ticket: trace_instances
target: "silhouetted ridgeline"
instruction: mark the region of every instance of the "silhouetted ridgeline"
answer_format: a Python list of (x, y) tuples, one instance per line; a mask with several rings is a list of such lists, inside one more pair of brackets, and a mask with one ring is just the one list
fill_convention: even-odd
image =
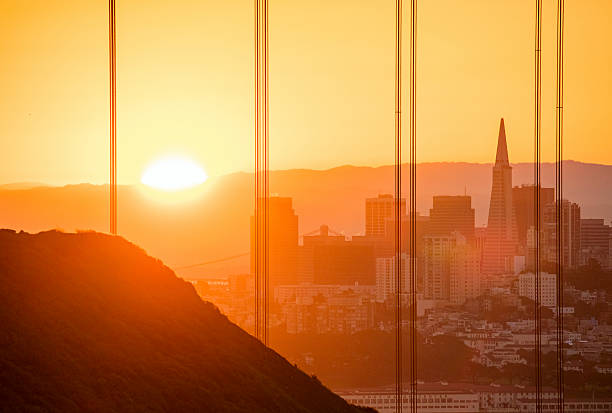
[(260, 412), (350, 412), (369, 411), (351, 406), (233, 324), (211, 304), (201, 301), (189, 284), (176, 277), (171, 270), (122, 238), (95, 233), (67, 234), (52, 231), (34, 235), (2, 230), (0, 236), (0, 411), (67, 412), (75, 411)]

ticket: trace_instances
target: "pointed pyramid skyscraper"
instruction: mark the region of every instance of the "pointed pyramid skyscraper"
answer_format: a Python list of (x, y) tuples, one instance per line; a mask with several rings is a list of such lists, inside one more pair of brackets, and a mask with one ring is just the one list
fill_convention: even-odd
[(504, 120), (505, 119), (501, 118), (498, 137), (498, 141), (496, 159), (495, 165), (509, 165), (508, 153), (507, 146)]
[(513, 268), (514, 254), (515, 256), (518, 238), (512, 201), (512, 169), (509, 163), (504, 121), (502, 117), (500, 124), (495, 164), (493, 168), (492, 185), (489, 214), (485, 242), (482, 258), (482, 272), (486, 275), (502, 274), (511, 272)]

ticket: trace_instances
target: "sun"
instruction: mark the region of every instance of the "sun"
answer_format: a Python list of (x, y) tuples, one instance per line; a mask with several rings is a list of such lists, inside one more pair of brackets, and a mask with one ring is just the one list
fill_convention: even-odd
[(165, 157), (151, 163), (142, 174), (141, 181), (146, 186), (165, 191), (178, 191), (195, 187), (205, 182), (208, 177), (206, 173), (202, 167), (192, 160), (184, 157)]

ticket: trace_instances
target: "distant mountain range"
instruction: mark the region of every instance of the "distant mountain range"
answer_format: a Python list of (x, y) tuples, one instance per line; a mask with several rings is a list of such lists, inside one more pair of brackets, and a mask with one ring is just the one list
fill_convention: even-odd
[(352, 406), (323, 386), (316, 378), (303, 373), (279, 355), (229, 321), (212, 304), (202, 301), (190, 284), (178, 278), (158, 260), (146, 255), (141, 249), (119, 237), (94, 233), (66, 234), (54, 231), (34, 235), (1, 230), (0, 238), (0, 412), (175, 412), (256, 413), (353, 413), (374, 411)]
[[(119, 187), (119, 232), (171, 266), (176, 267), (249, 252), (249, 218), (253, 210), (254, 187), (252, 173), (235, 173), (209, 179), (205, 185), (205, 195), (198, 200), (172, 205), (156, 202), (146, 197), (136, 185)], [(369, 167), (344, 166), (326, 170), (300, 169), (270, 172), (270, 193), (292, 197), (296, 212), (299, 216), (300, 234), (309, 233), (324, 224), (347, 235), (362, 233), (364, 228), (365, 198), (394, 192), (393, 166)], [(108, 187), (83, 184), (60, 187), (34, 187), (27, 189), (0, 189), (0, 227), (38, 231), (52, 228), (108, 230)], [(433, 195), (471, 194), (478, 226), (486, 224), (491, 182), (492, 164), (450, 163), (422, 163), (417, 168), (417, 189), (418, 207), (421, 213), (428, 214)], [(564, 197), (580, 204), (583, 217), (599, 217), (612, 221), (612, 166), (566, 161), (564, 168)], [(187, 277), (212, 276), (248, 271), (248, 257), (178, 272)], [(513, 185), (533, 183), (533, 165), (529, 163), (513, 164)], [(546, 163), (541, 167), (543, 186), (555, 186), (554, 164)], [(408, 196), (408, 165), (403, 170), (404, 194)]]
[(12, 190), (29, 189), (39, 187), (45, 187), (49, 185), (45, 185), (47, 184), (36, 182), (18, 182), (14, 183), (4, 184), (0, 185), (0, 190)]

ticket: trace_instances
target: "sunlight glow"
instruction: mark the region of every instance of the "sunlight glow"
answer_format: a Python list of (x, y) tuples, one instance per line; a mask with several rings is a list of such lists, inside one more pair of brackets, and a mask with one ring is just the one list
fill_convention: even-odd
[(176, 191), (191, 188), (204, 183), (208, 177), (205, 171), (195, 162), (189, 159), (180, 157), (167, 157), (156, 161), (149, 165), (142, 175), (141, 182), (145, 185), (154, 188), (166, 191)]

